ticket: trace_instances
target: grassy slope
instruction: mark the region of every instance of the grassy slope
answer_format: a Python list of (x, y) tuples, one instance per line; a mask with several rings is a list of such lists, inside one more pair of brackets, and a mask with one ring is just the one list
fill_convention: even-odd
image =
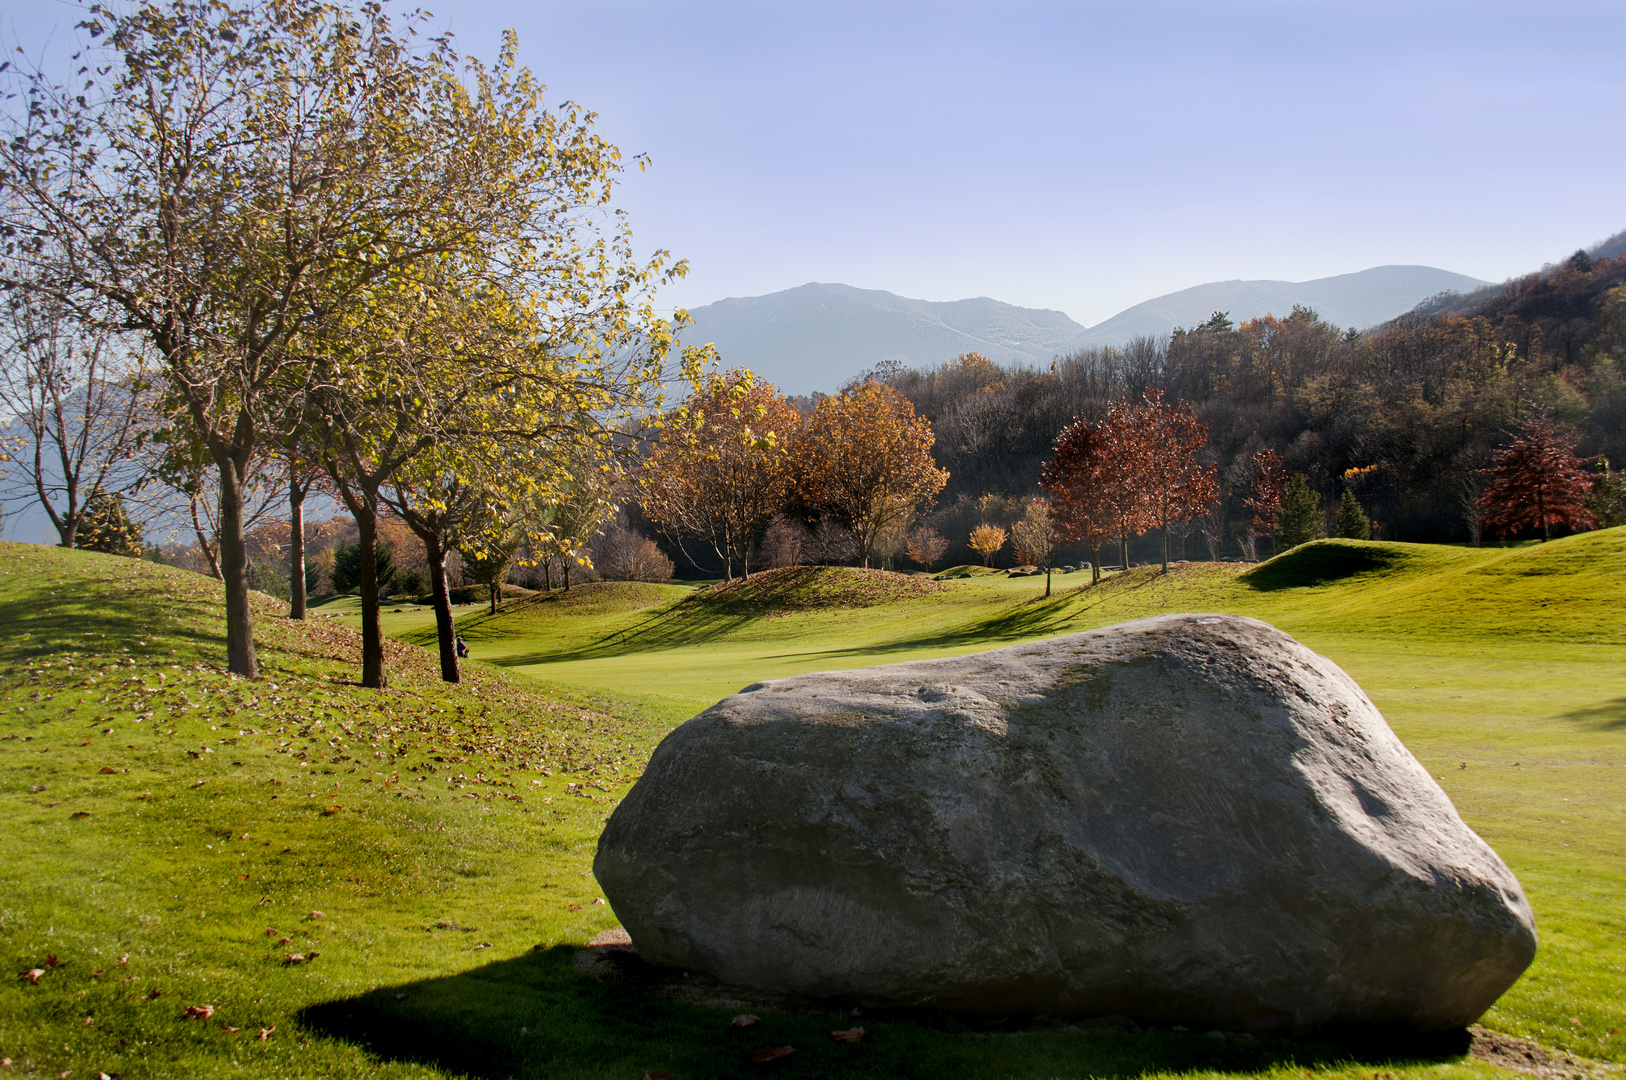
[[(1316, 565), (1276, 564), (1291, 580), (1239, 582), (1233, 569), (1185, 566), (1165, 580), (1134, 571), (1102, 587), (1035, 601), (1033, 580), (958, 582), (939, 595), (862, 611), (820, 608), (817, 593), (784, 606), (726, 603), (665, 586), (611, 586), (507, 606), (496, 617), (462, 615), (477, 656), (512, 663), (553, 683), (572, 705), (539, 698), (533, 683), (478, 669), (461, 689), (437, 685), (427, 654), (392, 647), (396, 687), (382, 695), (352, 687), (354, 636), (329, 618), (301, 628), (261, 613), (268, 679), (251, 685), (220, 674), (219, 592), (204, 579), (125, 560), (0, 544), (0, 606), (9, 626), (0, 671), (0, 949), (23, 971), (56, 954), (66, 965), (0, 987), (0, 1052), (22, 1076), (324, 1075), (635, 1076), (656, 1067), (684, 1076), (757, 1075), (740, 1054), (759, 1045), (797, 1044), (793, 1075), (1132, 1075), (1226, 1071), (1368, 1075), (1327, 1047), (1182, 1034), (1044, 1031), (983, 1041), (902, 1018), (872, 1018), (862, 1047), (834, 1046), (825, 1032), (853, 1021), (816, 1010), (766, 1011), (763, 1027), (731, 1039), (726, 1023), (739, 1004), (690, 1004), (660, 986), (592, 979), (571, 966), (572, 947), (613, 922), (585, 875), (602, 814), (670, 721), (747, 682), (772, 674), (964, 651), (1179, 607), (1245, 611), (1285, 626), (1350, 669), (1532, 891), (1545, 940), (1538, 965), (1486, 1021), (1594, 1056), (1618, 1058), (1623, 979), (1620, 742), (1626, 730), (1626, 678), (1621, 675), (1623, 537), (1599, 534), (1505, 555), (1374, 545), (1385, 565), (1318, 586)], [(395, 633), (421, 635), (428, 615), (410, 609), (388, 615)], [(1392, 1070), (1475, 1073), (1486, 1066), (1394, 1063)], [(217, 1005), (210, 1022), (183, 1019), (184, 1004)], [(315, 951), (314, 962), (288, 965), (287, 951)]]

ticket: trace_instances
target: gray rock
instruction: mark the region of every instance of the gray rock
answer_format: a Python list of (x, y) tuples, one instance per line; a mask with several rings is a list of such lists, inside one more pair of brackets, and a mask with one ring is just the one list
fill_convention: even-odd
[(1331, 1024), (1398, 1024), (1427, 1029), (1457, 1028), (1475, 1020), (1525, 970), (1537, 948), (1532, 913), (1516, 879), (1401, 743), (1360, 688), (1334, 664), (1264, 623), (1227, 615), (1171, 615), (970, 656), (796, 677), (753, 685), (691, 719), (666, 738), (603, 832), (594, 871), (636, 948), (647, 959), (762, 990), (992, 1014), (1111, 1015), (1204, 1028), (1301, 1031)]

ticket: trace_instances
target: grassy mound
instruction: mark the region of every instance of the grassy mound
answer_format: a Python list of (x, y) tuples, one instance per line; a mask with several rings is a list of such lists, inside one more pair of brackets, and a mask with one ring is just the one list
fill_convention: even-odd
[(974, 578), (996, 576), (1002, 571), (989, 567), (972, 564), (962, 564), (944, 570), (933, 576), (935, 580), (958, 580)]
[(733, 614), (754, 614), (770, 612), (794, 612), (873, 607), (900, 603), (944, 592), (944, 587), (928, 579), (883, 570), (846, 567), (822, 566), (784, 568), (760, 572), (746, 579), (737, 579), (696, 594), (684, 603), (713, 612)]
[(1262, 591), (1325, 585), (1361, 574), (1389, 571), (1406, 565), (1407, 545), (1350, 540), (1319, 540), (1291, 549), (1242, 574), (1239, 579)]

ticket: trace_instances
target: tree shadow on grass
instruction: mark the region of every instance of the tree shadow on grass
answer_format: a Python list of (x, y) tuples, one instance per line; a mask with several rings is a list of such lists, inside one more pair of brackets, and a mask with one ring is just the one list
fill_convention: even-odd
[(1594, 730), (1611, 731), (1626, 729), (1626, 697), (1620, 697), (1612, 700), (1584, 707), (1560, 714), (1560, 718), (1573, 721)]
[[(1154, 1029), (1082, 1028), (1047, 1022), (974, 1022), (931, 1014), (867, 1011), (855, 1019), (842, 1004), (766, 1002), (676, 971), (651, 968), (627, 950), (603, 951), (557, 946), (494, 962), (465, 973), (389, 987), (309, 1007), (298, 1018), (307, 1030), (357, 1046), (384, 1062), (421, 1064), (476, 1078), (537, 1077), (637, 1077), (662, 1070), (677, 1078), (791, 1076), (939, 1078), (970, 1075), (1139, 1077), (1151, 1073), (1187, 1071), (1258, 1073), (1278, 1066), (1312, 1067), (1354, 1062), (1397, 1064), (1460, 1060), (1470, 1044), (1466, 1031), (1428, 1038), (1357, 1037), (1316, 1042)], [(747, 1061), (754, 1050), (793, 1045), (795, 1052), (767, 1067)], [(859, 1044), (837, 1043), (830, 1032), (862, 1025), (867, 1031)], [(733, 1015), (755, 1012), (761, 1021), (745, 1029), (730, 1027)]]
[(17, 658), (54, 654), (68, 648), (95, 653), (104, 639), (111, 639), (132, 656), (168, 656), (177, 640), (195, 646), (200, 653), (218, 651), (225, 644), (220, 635), (203, 630), (195, 602), (165, 594), (158, 588), (131, 588), (125, 579), (109, 574), (62, 575), (48, 572), (33, 581), (12, 586), (9, 598), (0, 604), (0, 626), (7, 627), (5, 653)]

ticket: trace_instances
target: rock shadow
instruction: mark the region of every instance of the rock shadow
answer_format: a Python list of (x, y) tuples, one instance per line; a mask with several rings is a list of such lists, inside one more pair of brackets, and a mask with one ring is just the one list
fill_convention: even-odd
[[(674, 1077), (852, 1077), (1034, 1076), (1077, 1075), (1124, 1078), (1179, 1071), (1255, 1074), (1279, 1067), (1315, 1067), (1357, 1062), (1373, 1065), (1461, 1060), (1470, 1045), (1466, 1031), (1434, 1036), (1358, 1032), (1312, 1041), (1166, 1029), (1142, 1029), (1120, 1018), (1072, 1023), (1029, 1018), (978, 1020), (903, 1010), (851, 1010), (853, 1003), (765, 999), (677, 971), (650, 967), (628, 949), (583, 949), (556, 945), (456, 974), (385, 987), (308, 1007), (298, 1018), (307, 1031), (352, 1044), (382, 1062), (428, 1066), (477, 1079), (639, 1076), (663, 1071)], [(768, 1066), (748, 1060), (755, 1051), (793, 1045), (795, 1052)], [(861, 1026), (866, 1034), (857, 1045), (833, 1040), (831, 1031)], [(761, 1018), (748, 1028), (731, 1027), (731, 1019), (745, 1012)]]

